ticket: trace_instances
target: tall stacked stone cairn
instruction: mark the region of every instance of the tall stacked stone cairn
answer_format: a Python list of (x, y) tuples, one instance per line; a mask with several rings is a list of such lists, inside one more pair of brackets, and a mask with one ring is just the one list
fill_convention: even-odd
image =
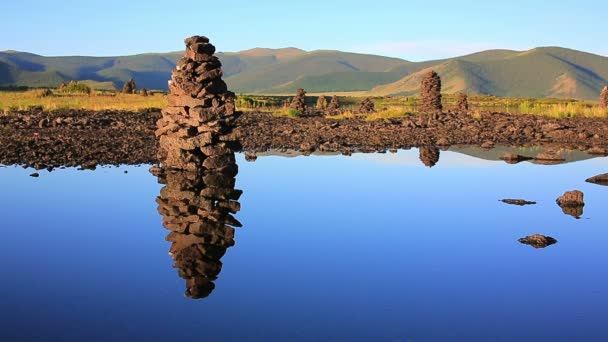
[(419, 158), (425, 166), (429, 167), (430, 168), (434, 167), (438, 162), (440, 158), (440, 151), (437, 147), (433, 146), (423, 146), (419, 148)]
[(293, 99), (291, 103), (290, 108), (291, 108), (297, 111), (300, 115), (306, 114), (307, 109), (306, 100), (306, 93), (304, 89), (300, 88), (297, 91), (296, 95)]
[(123, 87), (122, 92), (125, 94), (135, 94), (136, 92), (136, 84), (134, 80), (135, 79), (131, 79), (123, 85)]
[(375, 112), (375, 106), (373, 102), (372, 102), (370, 98), (366, 98), (360, 103), (359, 112), (359, 113), (366, 114), (370, 114)]
[(167, 240), (172, 242), (171, 253), (180, 276), (186, 280), (187, 296), (193, 298), (203, 298), (209, 295), (214, 287), (213, 281), (217, 278), (222, 266), (220, 259), (228, 248), (234, 244), (234, 227), (242, 226), (232, 215), (240, 209), (238, 201), (242, 192), (235, 189), (235, 178), (238, 171), (233, 150), (239, 147), (239, 132), (233, 127), (237, 114), (234, 102), (235, 96), (222, 80), (222, 70), (220, 60), (214, 55), (215, 48), (206, 37), (195, 36), (185, 40), (187, 54), (178, 61), (169, 84), (168, 106), (163, 109), (161, 118), (157, 123), (156, 136), (160, 138), (159, 157), (162, 166), (159, 181), (166, 185), (157, 200), (164, 226), (172, 232), (167, 236)]
[(457, 101), (456, 106), (458, 111), (462, 113), (464, 113), (468, 111), (469, 109), (468, 98), (467, 94), (463, 93), (459, 93), (457, 96)]
[(441, 85), (441, 80), (439, 76), (435, 71), (431, 71), (424, 77), (421, 83), (421, 93), (420, 97), (421, 103), (421, 111), (428, 113), (434, 113), (441, 112), (443, 108), (442, 104)]
[(168, 171), (159, 175), (159, 183), (165, 184), (157, 198), (158, 210), (163, 217), (163, 226), (170, 231), (165, 240), (171, 242), (170, 253), (174, 261), (173, 267), (177, 269), (180, 277), (186, 280), (185, 296), (195, 299), (205, 298), (216, 288), (214, 283), (222, 268), (221, 259), (229, 247), (234, 246), (235, 227), (242, 227), (241, 223), (232, 216), (240, 210), (239, 198), (243, 192), (235, 189), (237, 166), (233, 163), (220, 172), (209, 171), (201, 168), (195, 171)]
[(340, 114), (340, 106), (338, 98), (335, 94), (331, 100), (325, 111), (325, 115), (331, 116)]
[(159, 157), (164, 167), (179, 170), (196, 171), (201, 168), (219, 171), (234, 164), (234, 154), (230, 151), (239, 147), (239, 131), (233, 127), (237, 114), (235, 107), (235, 94), (229, 91), (222, 77), (223, 73), (220, 61), (214, 54), (215, 48), (206, 37), (194, 36), (185, 40), (187, 54), (179, 60), (169, 83), (168, 106), (162, 110), (162, 117), (157, 123), (156, 136), (160, 138)]
[(602, 91), (600, 95), (600, 107), (606, 109), (604, 108), (608, 108), (608, 86), (605, 86)]
[(325, 112), (326, 104), (326, 99), (324, 95), (320, 95), (317, 100), (316, 109), (323, 112), (324, 110)]

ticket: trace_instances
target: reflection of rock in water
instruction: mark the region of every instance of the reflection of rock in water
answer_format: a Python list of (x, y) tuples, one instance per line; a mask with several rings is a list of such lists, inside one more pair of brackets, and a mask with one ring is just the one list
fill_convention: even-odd
[(426, 147), (419, 147), (420, 159), (426, 167), (432, 167), (436, 165), (439, 160), (440, 156), (440, 150), (437, 148), (433, 146), (430, 146)]
[(586, 182), (587, 182), (599, 185), (608, 186), (608, 172), (607, 174), (603, 174), (592, 177), (586, 180)]
[(159, 177), (159, 182), (166, 184), (157, 200), (159, 213), (163, 216), (163, 226), (172, 232), (165, 238), (172, 243), (170, 252), (175, 262), (174, 267), (179, 270), (179, 275), (186, 280), (186, 296), (197, 299), (207, 297), (215, 287), (213, 282), (221, 271), (222, 265), (220, 260), (228, 248), (234, 245), (234, 227), (241, 227), (241, 223), (232, 216), (241, 208), (238, 200), (242, 192), (234, 189), (237, 168), (234, 163), (231, 168), (225, 168), (222, 172), (214, 171), (202, 171), (198, 172), (182, 171), (171, 171)]
[(556, 200), (557, 204), (563, 209), (564, 214), (572, 216), (576, 218), (580, 218), (583, 214), (585, 204), (584, 201), (584, 194), (580, 191), (576, 190), (567, 192)]
[(557, 240), (551, 237), (546, 236), (539, 234), (533, 234), (535, 235), (528, 236), (524, 238), (519, 239), (518, 241), (523, 244), (529, 245), (537, 249), (544, 248), (557, 243)]

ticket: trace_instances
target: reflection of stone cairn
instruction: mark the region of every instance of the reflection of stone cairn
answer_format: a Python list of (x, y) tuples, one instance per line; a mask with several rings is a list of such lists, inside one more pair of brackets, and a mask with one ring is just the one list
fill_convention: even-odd
[(423, 79), (421, 85), (421, 110), (424, 112), (441, 112), (443, 108), (441, 100), (442, 100), (441, 89), (441, 80), (439, 76), (435, 71), (430, 71)]
[(295, 110), (301, 115), (305, 114), (307, 109), (306, 102), (306, 93), (303, 88), (299, 88), (297, 91), (296, 95), (293, 99), (291, 103), (290, 107)]
[(333, 115), (338, 115), (340, 112), (340, 106), (338, 98), (336, 95), (334, 95), (331, 100), (325, 111), (325, 114), (328, 115), (332, 116)]
[(124, 84), (122, 91), (125, 94), (134, 94), (136, 91), (136, 84), (134, 80), (135, 79), (130, 79), (129, 81)]
[(436, 165), (439, 160), (440, 156), (440, 150), (437, 148), (433, 146), (428, 146), (426, 147), (420, 147), (419, 150), (419, 157), (423, 164), (428, 167), (432, 167)]
[(196, 299), (207, 297), (215, 287), (214, 283), (222, 268), (221, 259), (228, 248), (234, 245), (234, 227), (242, 226), (232, 215), (240, 210), (240, 204), (237, 202), (242, 192), (234, 189), (237, 170), (236, 164), (232, 164), (220, 172), (201, 169), (197, 171), (170, 171), (166, 175), (159, 177), (159, 182), (166, 184), (157, 200), (159, 213), (163, 216), (163, 226), (172, 232), (167, 236), (166, 240), (172, 242), (170, 254), (174, 260), (174, 267), (178, 269), (179, 276), (186, 280), (186, 296)]
[(605, 86), (602, 91), (600, 97), (600, 107), (606, 109), (604, 108), (608, 108), (608, 86)]
[(468, 97), (467, 94), (461, 93), (460, 92), (457, 96), (457, 102), (456, 106), (458, 111), (462, 113), (466, 113), (469, 109), (468, 101)]
[(366, 114), (374, 113), (375, 111), (375, 106), (373, 102), (372, 102), (370, 98), (365, 98), (361, 103), (360, 102), (359, 113)]
[(318, 97), (316, 107), (317, 110), (324, 111), (326, 107), (326, 99), (324, 95), (322, 95)]
[(195, 171), (202, 166), (206, 169), (221, 169), (234, 163), (234, 156), (228, 153), (230, 147), (238, 147), (238, 131), (232, 127), (237, 113), (234, 102), (235, 95), (227, 90), (227, 86), (222, 79), (222, 70), (220, 61), (214, 54), (215, 48), (206, 37), (195, 36), (185, 40), (186, 46), (186, 56), (180, 59), (169, 83), (168, 107), (163, 108), (161, 119), (157, 123), (156, 137), (160, 137), (159, 159), (166, 168)]
[(186, 56), (180, 59), (169, 83), (168, 106), (163, 109), (161, 118), (157, 123), (156, 135), (160, 137), (159, 158), (166, 171), (166, 178), (160, 178), (166, 185), (158, 199), (159, 211), (164, 217), (163, 225), (172, 232), (166, 239), (173, 242), (171, 252), (180, 275), (186, 280), (187, 289), (186, 295), (193, 298), (204, 298), (214, 289), (214, 281), (222, 268), (220, 260), (227, 248), (234, 244), (234, 228), (241, 225), (232, 215), (240, 209), (238, 201), (242, 191), (234, 190), (237, 170), (233, 148), (238, 148), (238, 131), (232, 127), (236, 116), (234, 94), (228, 91), (226, 84), (221, 80), (222, 72), (220, 60), (214, 56), (215, 48), (206, 37), (195, 36), (185, 40), (186, 46)]

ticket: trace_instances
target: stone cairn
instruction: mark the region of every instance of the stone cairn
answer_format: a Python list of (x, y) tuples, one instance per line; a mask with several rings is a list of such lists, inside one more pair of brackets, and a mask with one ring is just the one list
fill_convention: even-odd
[(148, 90), (145, 88), (144, 87), (141, 91), (141, 95), (145, 97), (149, 96)]
[(324, 110), (325, 112), (326, 104), (326, 99), (324, 95), (320, 95), (317, 100), (316, 109), (323, 112)]
[(222, 269), (221, 259), (229, 247), (234, 246), (235, 227), (242, 227), (241, 223), (232, 216), (240, 210), (239, 199), (243, 191), (235, 190), (237, 167), (234, 163), (225, 169), (223, 173), (210, 172), (203, 170), (195, 171), (170, 171), (159, 175), (159, 183), (165, 184), (157, 199), (158, 211), (163, 217), (163, 226), (170, 231), (165, 240), (171, 242), (170, 253), (174, 261), (173, 267), (178, 269), (178, 275), (186, 281), (186, 296), (195, 299), (206, 298), (215, 288), (214, 282)]
[(185, 40), (186, 46), (186, 56), (180, 59), (169, 83), (168, 107), (163, 108), (161, 119), (157, 123), (156, 137), (160, 137), (159, 158), (165, 167), (172, 169), (195, 171), (202, 167), (206, 170), (220, 171), (234, 163), (234, 155), (230, 153), (231, 148), (238, 149), (239, 131), (233, 127), (237, 114), (234, 101), (235, 97), (234, 93), (228, 91), (225, 83), (221, 78), (223, 73), (219, 59), (214, 54), (215, 48), (206, 37), (195, 36)]
[(370, 98), (366, 98), (360, 103), (359, 112), (359, 113), (366, 114), (370, 114), (375, 112), (375, 106), (373, 102), (372, 102)]
[(459, 93), (457, 96), (457, 102), (456, 106), (458, 111), (462, 113), (466, 113), (469, 109), (468, 98), (467, 94), (463, 93)]
[(125, 94), (132, 94), (136, 93), (136, 84), (134, 80), (135, 79), (131, 79), (123, 85), (123, 87), (122, 92)]
[(440, 158), (440, 151), (437, 147), (433, 146), (424, 146), (419, 148), (419, 157), (423, 164), (428, 167), (431, 168), (435, 166), (438, 162)]
[(300, 88), (297, 91), (296, 95), (293, 99), (289, 107), (295, 110), (301, 115), (306, 114), (307, 109), (306, 100), (306, 93), (304, 89)]
[(421, 101), (421, 110), (424, 112), (434, 113), (435, 112), (441, 112), (443, 108), (442, 104), (441, 85), (441, 80), (439, 76), (435, 71), (430, 71), (423, 79), (421, 85), (421, 93), (420, 97)]
[(331, 100), (325, 111), (325, 114), (330, 116), (337, 115), (340, 113), (340, 106), (338, 98), (336, 95), (334, 95)]
[(235, 178), (238, 172), (234, 152), (239, 146), (239, 132), (234, 127), (234, 121), (239, 113), (235, 111), (234, 95), (222, 80), (222, 70), (220, 60), (214, 55), (215, 48), (206, 37), (195, 36), (185, 40), (186, 54), (178, 62), (169, 85), (168, 106), (163, 109), (161, 118), (157, 123), (156, 136), (160, 138), (159, 157), (162, 167), (158, 169), (159, 182), (166, 184), (157, 200), (160, 213), (163, 217), (163, 225), (172, 232), (166, 238), (172, 242), (171, 252), (180, 276), (186, 280), (187, 296), (193, 298), (203, 298), (209, 295), (214, 287), (213, 283), (222, 268), (220, 260), (227, 248), (234, 244), (234, 227), (242, 226), (233, 216), (240, 208), (238, 201), (242, 192), (235, 189)]
[(608, 86), (605, 86), (602, 91), (600, 97), (600, 107), (605, 109), (608, 108)]

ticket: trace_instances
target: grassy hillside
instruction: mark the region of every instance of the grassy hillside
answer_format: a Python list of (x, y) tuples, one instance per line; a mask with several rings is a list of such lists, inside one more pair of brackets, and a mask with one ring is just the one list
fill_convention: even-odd
[[(447, 93), (464, 92), (494, 95), (504, 97), (545, 97), (572, 98), (596, 100), (603, 86), (608, 85), (608, 57), (557, 47), (544, 47), (523, 52), (508, 50), (491, 50), (449, 59), (420, 62), (410, 62), (395, 58), (335, 51), (318, 51), (308, 52), (294, 48), (276, 49), (259, 48), (233, 53), (217, 53), (223, 64), (225, 79), (230, 89), (238, 93), (263, 94), (293, 94), (297, 88), (304, 88), (310, 93), (339, 92), (364, 92), (368, 95), (410, 95), (418, 93), (421, 78), (431, 70), (437, 71), (443, 79), (443, 91)], [(96, 88), (121, 88), (124, 82), (132, 78), (136, 80), (138, 88), (166, 90), (170, 73), (183, 52), (155, 53), (116, 57), (46, 57), (24, 52), (6, 51), (0, 53), (0, 86), (56, 87), (59, 83), (71, 80), (85, 80)]]

